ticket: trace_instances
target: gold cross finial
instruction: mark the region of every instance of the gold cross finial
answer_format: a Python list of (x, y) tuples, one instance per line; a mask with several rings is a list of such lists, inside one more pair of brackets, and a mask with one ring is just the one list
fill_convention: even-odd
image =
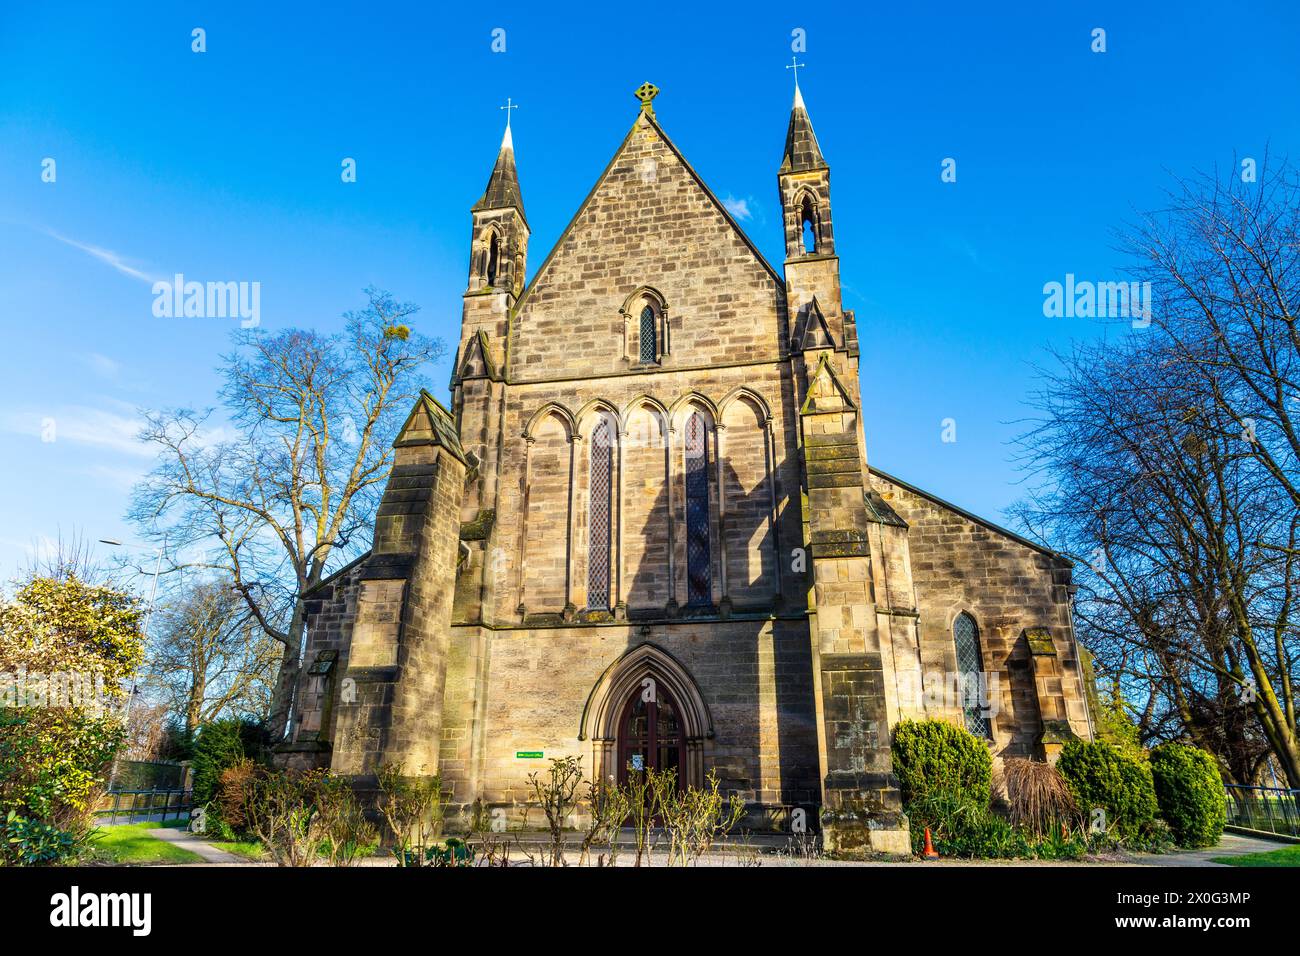
[(657, 96), (660, 91), (658, 87), (647, 81), (637, 88), (634, 94), (641, 102), (641, 109), (653, 115), (654, 111), (652, 104), (653, 99)]

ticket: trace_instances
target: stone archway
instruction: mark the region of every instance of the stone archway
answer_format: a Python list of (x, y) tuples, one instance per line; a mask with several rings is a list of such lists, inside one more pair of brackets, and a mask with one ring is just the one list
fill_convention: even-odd
[(707, 743), (715, 737), (711, 713), (696, 682), (687, 669), (670, 653), (657, 645), (645, 642), (629, 650), (606, 669), (591, 691), (582, 714), (579, 739), (591, 741), (594, 773), (600, 779), (619, 778), (620, 732), (630, 704), (640, 694), (649, 693), (671, 702), (681, 737), (682, 748), (680, 781), (686, 786), (703, 786), (705, 773), (704, 760)]

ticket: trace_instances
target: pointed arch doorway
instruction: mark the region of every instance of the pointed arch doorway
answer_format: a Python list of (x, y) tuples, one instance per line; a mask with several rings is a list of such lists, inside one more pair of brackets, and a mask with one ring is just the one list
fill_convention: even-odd
[(626, 784), (630, 771), (654, 769), (658, 773), (673, 771), (678, 789), (683, 789), (687, 772), (686, 736), (679, 710), (670, 693), (648, 676), (628, 697), (618, 724), (617, 749), (617, 779), (620, 784)]
[(665, 649), (647, 641), (632, 648), (610, 664), (592, 688), (581, 717), (578, 739), (592, 743), (592, 768), (600, 779), (624, 782), (634, 757), (639, 755), (643, 765), (662, 770), (675, 767), (680, 786), (703, 786), (705, 777), (705, 750), (715, 736), (712, 716), (698, 685), (685, 667)]

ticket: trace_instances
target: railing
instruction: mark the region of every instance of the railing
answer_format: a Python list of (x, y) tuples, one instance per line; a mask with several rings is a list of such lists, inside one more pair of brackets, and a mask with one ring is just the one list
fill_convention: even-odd
[(1227, 805), (1227, 823), (1231, 825), (1300, 838), (1300, 790), (1292, 789), (1235, 785), (1225, 785)]
[(101, 824), (105, 822), (116, 824), (121, 816), (128, 823), (157, 818), (162, 822), (166, 821), (169, 815), (174, 815), (178, 821), (183, 813), (188, 813), (192, 807), (192, 791), (179, 789), (153, 789), (149, 790), (122, 790), (106, 792), (95, 812)]

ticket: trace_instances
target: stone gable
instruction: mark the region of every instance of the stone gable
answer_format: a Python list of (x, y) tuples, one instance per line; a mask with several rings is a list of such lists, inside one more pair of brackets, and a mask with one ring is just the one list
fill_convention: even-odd
[(510, 323), (510, 380), (524, 382), (627, 371), (631, 365), (625, 345), (627, 318), (619, 312), (638, 287), (657, 289), (667, 305), (671, 346), (662, 367), (714, 365), (781, 358), (784, 327), (782, 284), (656, 125), (643, 113), (525, 293)]

